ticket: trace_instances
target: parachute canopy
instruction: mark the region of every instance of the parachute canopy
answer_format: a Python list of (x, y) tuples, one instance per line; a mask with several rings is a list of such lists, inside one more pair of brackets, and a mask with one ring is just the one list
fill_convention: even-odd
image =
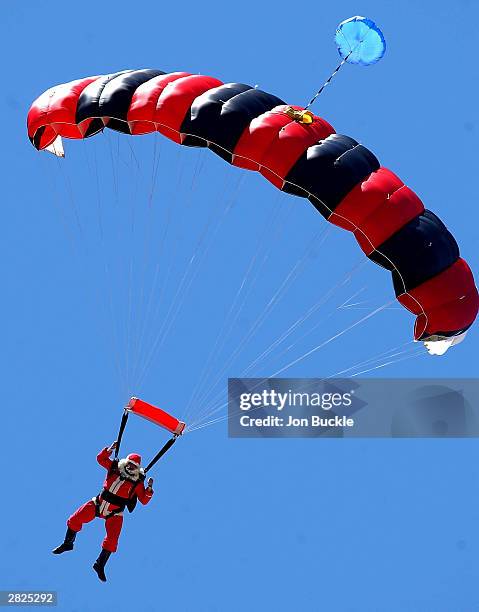
[(185, 423), (177, 419), (161, 409), (145, 402), (142, 400), (132, 396), (125, 410), (128, 412), (144, 418), (162, 427), (176, 435), (181, 435), (185, 427)]
[(367, 66), (375, 63), (383, 57), (386, 49), (386, 44), (384, 36), (381, 31), (373, 21), (367, 18), (359, 16), (355, 16), (340, 23), (337, 28), (335, 36), (335, 40), (340, 56), (349, 63)]
[[(100, 132), (106, 127), (125, 134), (138, 135), (157, 131), (182, 146), (207, 147), (231, 165), (261, 173), (265, 179), (284, 192), (308, 199), (319, 213), (331, 223), (351, 232), (367, 257), (391, 273), (397, 300), (416, 316), (414, 340), (447, 338), (459, 335), (473, 324), (479, 309), (479, 296), (470, 267), (460, 256), (458, 245), (442, 221), (423, 205), (419, 197), (395, 174), (381, 165), (372, 152), (349, 136), (337, 134), (328, 122), (308, 110), (307, 121), (303, 107), (287, 105), (276, 96), (242, 83), (223, 83), (216, 78), (182, 72), (165, 73), (159, 70), (142, 69), (84, 78), (51, 88), (33, 103), (28, 115), (28, 136), (37, 149), (53, 148), (57, 155), (62, 153), (61, 137), (83, 139)], [(383, 37), (371, 21), (357, 17), (341, 24), (338, 36), (348, 42), (350, 57), (361, 63), (376, 61), (384, 51)], [(135, 399), (130, 410), (173, 431), (185, 425), (153, 406)]]

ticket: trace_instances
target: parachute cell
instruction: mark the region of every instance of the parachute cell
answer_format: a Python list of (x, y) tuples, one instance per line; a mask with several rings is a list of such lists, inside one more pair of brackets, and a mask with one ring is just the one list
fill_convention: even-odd
[[(416, 316), (414, 339), (419, 340), (459, 336), (473, 324), (479, 308), (479, 297), (470, 268), (460, 256), (456, 241), (439, 218), (424, 207), (419, 197), (388, 169), (382, 167), (372, 152), (350, 137), (336, 133), (329, 123), (308, 111), (307, 122), (302, 107), (290, 106), (275, 96), (241, 83), (223, 83), (211, 77), (179, 72), (167, 74), (157, 70), (129, 70), (110, 75), (86, 78), (52, 88), (34, 102), (28, 114), (28, 135), (36, 149), (61, 150), (61, 137), (78, 139), (88, 137), (107, 127), (126, 134), (140, 134), (158, 131), (177, 143), (187, 146), (207, 147), (232, 165), (260, 172), (266, 179), (285, 192), (307, 198), (328, 221), (352, 232), (368, 258), (391, 272), (397, 300)], [(384, 38), (371, 21), (357, 17), (342, 23), (338, 31), (343, 40), (348, 40), (350, 57), (361, 63), (376, 61), (384, 52)], [(157, 408), (136, 400), (130, 409), (174, 432), (182, 424), (168, 415), (170, 421), (156, 412)]]

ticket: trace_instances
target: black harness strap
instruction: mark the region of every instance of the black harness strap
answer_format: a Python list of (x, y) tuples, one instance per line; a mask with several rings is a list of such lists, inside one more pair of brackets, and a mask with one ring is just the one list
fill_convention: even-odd
[(115, 450), (115, 456), (114, 454), (115, 459), (118, 459), (121, 441), (128, 419), (129, 415), (129, 411), (125, 410), (122, 416), (119, 431), (117, 438), (117, 444)]
[(123, 511), (126, 506), (127, 499), (113, 493), (108, 490), (104, 489), (99, 495), (100, 499), (114, 505), (119, 506)]
[(165, 443), (165, 444), (155, 456), (149, 463), (144, 470), (145, 475), (159, 460), (173, 445), (176, 441), (179, 435), (175, 434), (172, 438)]
[[(109, 501), (103, 498), (103, 491), (94, 499), (95, 507), (95, 513), (97, 517), (103, 518), (106, 520), (117, 514), (123, 512), (125, 507), (126, 503), (122, 504), (123, 505), (111, 511), (106, 515), (102, 516), (100, 512), (100, 507), (103, 501)], [(125, 502), (127, 501), (123, 500)]]

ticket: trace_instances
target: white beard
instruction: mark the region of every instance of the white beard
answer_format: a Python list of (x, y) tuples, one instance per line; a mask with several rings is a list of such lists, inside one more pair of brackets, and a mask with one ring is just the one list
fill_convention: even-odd
[(143, 468), (137, 468), (133, 471), (127, 471), (126, 468), (128, 461), (126, 458), (118, 460), (118, 468), (122, 477), (135, 481), (140, 479), (144, 472)]

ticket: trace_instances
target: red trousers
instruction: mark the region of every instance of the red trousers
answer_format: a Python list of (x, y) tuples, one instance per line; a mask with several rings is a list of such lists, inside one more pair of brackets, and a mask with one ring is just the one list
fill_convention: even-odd
[[(102, 548), (111, 552), (116, 552), (123, 521), (123, 516), (117, 514), (105, 519), (106, 536), (102, 543)], [(71, 529), (76, 532), (80, 531), (84, 523), (88, 523), (94, 519), (96, 515), (94, 502), (90, 500), (77, 509), (69, 518), (66, 525)]]

